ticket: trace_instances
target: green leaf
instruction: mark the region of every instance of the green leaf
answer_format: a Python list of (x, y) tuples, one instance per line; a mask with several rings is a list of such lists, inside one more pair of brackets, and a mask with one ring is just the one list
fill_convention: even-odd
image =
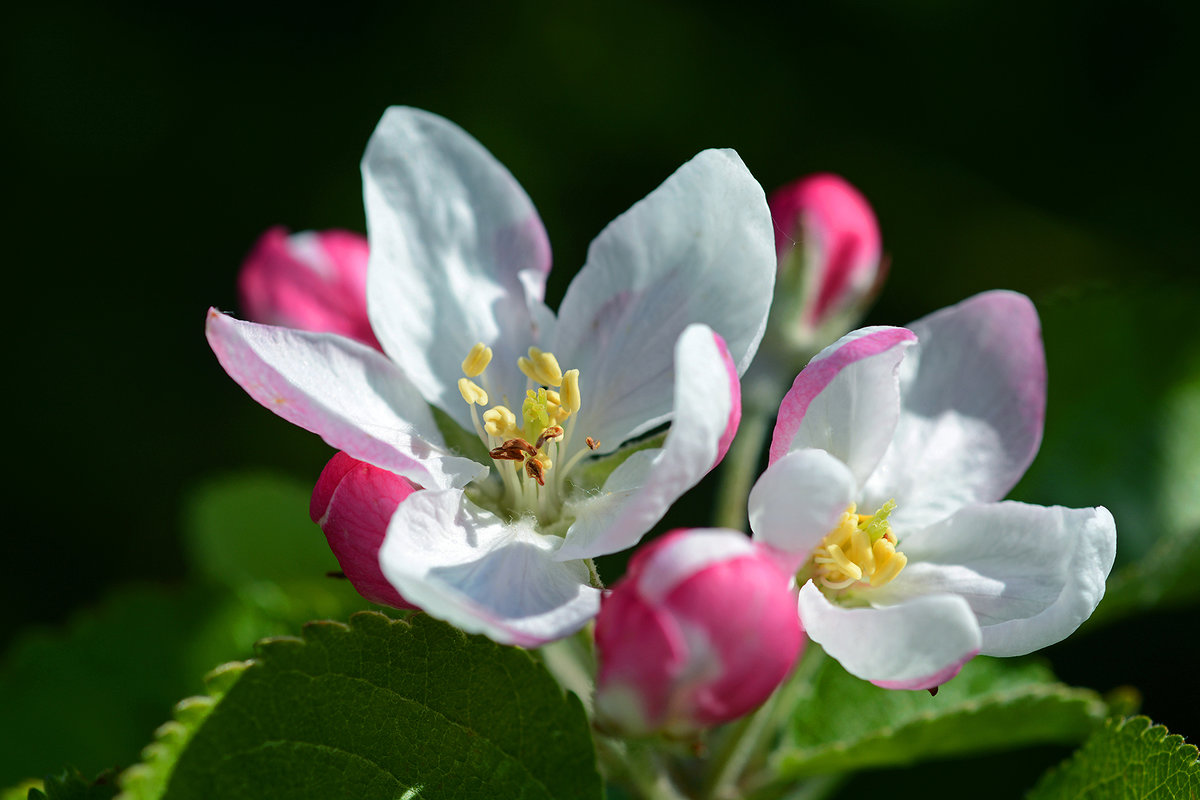
[(664, 431), (623, 447), (612, 453), (605, 456), (589, 458), (573, 471), (571, 481), (582, 487), (601, 487), (614, 470), (636, 452), (653, 448), (662, 448), (668, 432)]
[(26, 779), (15, 785), (9, 787), (0, 791), (0, 800), (28, 800), (32, 791), (40, 792), (44, 788), (42, 780), (30, 779)]
[(1183, 285), (1148, 288), (1096, 289), (1039, 300), (1050, 379), (1045, 435), (1040, 454), (1012, 496), (1033, 503), (1078, 507), (1104, 505), (1112, 511), (1117, 523), (1117, 562), (1095, 619), (1112, 619), (1160, 603), (1195, 601), (1200, 595), (1200, 583), (1190, 579), (1200, 567), (1200, 446), (1200, 339), (1180, 334), (1179, 321), (1189, 319), (1200, 300), (1200, 291)]
[(1037, 661), (976, 657), (933, 696), (924, 691), (886, 690), (851, 676), (832, 659), (825, 656), (804, 686), (790, 697), (794, 711), (775, 759), (775, 770), (785, 781), (814, 774), (854, 770), (1041, 743), (1081, 741), (1103, 721), (1108, 709), (1097, 693), (1057, 683), (1049, 670)]
[(70, 770), (57, 775), (47, 777), (41, 790), (31, 787), (27, 794), (28, 800), (110, 800), (116, 796), (117, 788), (111, 773), (103, 773), (93, 781), (86, 780), (77, 770)]
[(261, 642), (259, 655), (212, 699), (185, 703), (180, 710), (189, 717), (164, 726), (162, 738), (147, 750), (147, 763), (125, 773), (122, 800), (288, 797), (297, 800), (308, 798), (599, 798), (602, 791), (586, 716), (577, 697), (565, 694), (530, 653), (465, 634), (420, 614), (409, 623), (366, 612), (354, 615), (348, 625), (323, 621), (305, 626), (302, 639), (282, 638)]
[(325, 578), (326, 574), (340, 569), (319, 527), (309, 519), (308, 510), (312, 486), (266, 473), (229, 474), (204, 483), (189, 495), (185, 511), (184, 542), (193, 568), (199, 576), (223, 585), (235, 587), (258, 581), (268, 581), (281, 585), (305, 581), (333, 586), (334, 582)]
[(1028, 796), (1028, 800), (1190, 800), (1200, 796), (1200, 766), (1197, 748), (1185, 742), (1181, 736), (1169, 734), (1164, 726), (1155, 726), (1146, 716), (1111, 719), (1071, 758), (1045, 775)]

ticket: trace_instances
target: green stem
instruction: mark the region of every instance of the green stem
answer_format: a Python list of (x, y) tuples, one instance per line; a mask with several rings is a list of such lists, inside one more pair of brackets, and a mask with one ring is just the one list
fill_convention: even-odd
[(771, 412), (758, 406), (748, 408), (742, 418), (738, 432), (724, 461), (715, 517), (717, 526), (745, 531), (747, 522), (747, 500), (752, 485), (757, 476), (759, 462), (771, 419)]
[(812, 690), (811, 679), (825, 657), (821, 649), (810, 643), (802, 660), (788, 680), (753, 714), (740, 720), (723, 740), (711, 763), (705, 783), (704, 797), (720, 800), (742, 797), (739, 786), (748, 765), (773, 743), (796, 707)]

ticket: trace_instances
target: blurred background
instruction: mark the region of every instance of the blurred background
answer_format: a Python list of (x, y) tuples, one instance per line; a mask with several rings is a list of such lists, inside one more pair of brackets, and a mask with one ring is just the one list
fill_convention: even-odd
[[(1200, 7), (1185, 2), (867, 2), (730, 7), (726, 4), (609, 2), (603, 12), (559, 4), (364, 4), (337, 11), (325, 4), (48, 2), (3, 11), (8, 266), (9, 544), (0, 591), (0, 738), (22, 740), (3, 757), (0, 786), (72, 764), (89, 772), (131, 762), (178, 698), (202, 691), (201, 675), (221, 661), (246, 656), (256, 635), (293, 630), (303, 618), (347, 614), (356, 602), (320, 576), (328, 563), (320, 531), (307, 520), (307, 494), (331, 450), (253, 403), (221, 372), (202, 335), (206, 308), (236, 309), (235, 277), (243, 256), (266, 227), (364, 229), (358, 159), (385, 106), (406, 103), (445, 115), (479, 139), (521, 180), (543, 217), (555, 252), (548, 300), (555, 307), (596, 232), (703, 147), (734, 147), (767, 190), (814, 171), (837, 171), (859, 187), (877, 210), (892, 274), (867, 322), (901, 324), (983, 289), (1006, 287), (1030, 294), (1042, 313), (1051, 375), (1044, 451), (1014, 496), (1053, 505), (1108, 505), (1117, 516), (1120, 550), (1109, 597), (1082, 634), (1044, 653), (1063, 680), (1103, 691), (1136, 686), (1146, 714), (1193, 741), (1200, 739), (1200, 702), (1190, 689), (1200, 548), (1200, 364), (1195, 59)], [(850, 788), (896, 787), (1013, 762), (1006, 756), (863, 775)], [(1067, 750), (1036, 749), (995, 796), (1014, 796)], [(707, 494), (695, 491), (663, 526), (706, 519)]]

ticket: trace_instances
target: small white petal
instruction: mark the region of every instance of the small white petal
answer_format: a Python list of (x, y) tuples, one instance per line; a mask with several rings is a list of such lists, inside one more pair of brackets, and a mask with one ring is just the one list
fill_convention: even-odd
[(223, 367), (257, 402), (288, 421), (317, 434), (334, 447), (358, 459), (395, 472), (426, 487), (460, 487), (487, 471), (485, 465), (448, 453), (427, 404), (398, 367), (374, 349), (338, 335), (311, 333), (236, 320), (210, 309), (206, 327), (208, 340)]
[(772, 463), (793, 450), (819, 448), (832, 454), (849, 467), (858, 485), (865, 482), (888, 448), (900, 411), (899, 364), (916, 339), (912, 332), (902, 328), (877, 327), (861, 329), (848, 334), (818, 354), (798, 376), (781, 404), (770, 450)]
[(980, 629), (966, 600), (954, 595), (928, 595), (885, 607), (844, 608), (832, 604), (810, 580), (800, 589), (799, 610), (806, 633), (850, 673), (865, 680), (892, 682), (915, 681), (945, 671), (981, 649)]
[(982, 653), (1003, 656), (1023, 655), (1064, 639), (1089, 617), (1103, 596), (1106, 578), (1115, 558), (1115, 522), (1105, 508), (1072, 509), (1005, 502), (966, 507), (941, 523), (901, 538), (900, 549), (909, 557), (909, 564), (892, 583), (880, 590), (890, 601), (931, 593), (960, 594), (969, 603), (983, 630)]
[(793, 557), (799, 564), (834, 526), (853, 501), (856, 490), (855, 481), (848, 468), (839, 460), (823, 450), (809, 449), (789, 453), (769, 466), (759, 478), (749, 495), (749, 522), (755, 539)]
[(570, 635), (588, 622), (599, 611), (599, 591), (589, 585), (589, 568), (581, 561), (561, 562), (553, 558), (561, 539), (537, 533), (535, 522), (527, 518), (508, 523), (469, 502), (460, 491), (416, 491), (396, 510), (380, 552), (380, 565), (385, 576), (404, 597), (430, 614), (472, 633), (482, 633), (499, 642), (530, 647)]
[(362, 166), (370, 248), (368, 279), (368, 311), (374, 331), (388, 354), (401, 365), (424, 396), (469, 430), (472, 426), (469, 409), (456, 390), (462, 358), (477, 341), (492, 347), (498, 369), (489, 370), (490, 390), (497, 398), (523, 395), (524, 381), (515, 368), (517, 358), (551, 331), (537, 330), (551, 317), (541, 300), (550, 261), (549, 244), (539, 216), (519, 183), (479, 142), (448, 120), (418, 109), (395, 107), (386, 112), (369, 142)]
[(740, 373), (748, 366), (765, 329), (776, 268), (771, 219), (763, 191), (734, 151), (708, 150), (688, 162), (650, 194), (608, 225), (589, 247), (587, 262), (570, 285), (561, 306), (554, 352), (565, 368), (579, 368), (587, 432), (609, 449), (666, 421), (672, 412), (672, 345), (690, 323), (705, 323), (724, 338)]
[[(635, 544), (663, 515), (674, 501), (699, 481), (718, 461), (721, 445), (731, 424), (731, 418), (738, 392), (736, 376), (730, 374), (724, 345), (708, 326), (693, 324), (681, 334), (675, 347), (675, 403), (674, 420), (663, 447), (653, 453), (653, 463), (647, 463), (648, 455), (642, 455), (631, 466), (632, 457), (615, 470), (601, 491), (601, 498), (621, 492), (625, 501), (618, 507), (612, 507), (602, 499), (592, 502), (567, 532), (558, 559), (588, 558), (619, 551)], [(633, 492), (630, 479), (635, 469), (642, 481)], [(606, 513), (602, 520), (596, 516), (601, 509)]]
[(919, 338), (918, 346), (910, 350), (900, 369), (901, 409), (891, 446), (863, 488), (864, 505), (876, 506), (891, 498), (899, 503), (891, 521), (896, 530), (921, 528), (946, 517), (969, 503), (1000, 501), (1028, 468), (1040, 444), (1046, 396), (1046, 371), (1038, 318), (1031, 301), (1015, 292), (997, 291), (980, 294), (923, 318), (910, 326)]

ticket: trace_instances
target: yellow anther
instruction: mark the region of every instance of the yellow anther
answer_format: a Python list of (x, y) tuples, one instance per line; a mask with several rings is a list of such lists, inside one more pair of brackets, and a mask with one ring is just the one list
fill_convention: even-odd
[(907, 558), (904, 554), (893, 551), (892, 557), (870, 576), (870, 586), (881, 586), (891, 581), (897, 576), (907, 563)]
[(482, 406), (488, 404), (488, 396), (486, 392), (476, 384), (468, 378), (459, 378), (458, 387), (460, 392), (465, 402), (469, 404), (477, 404)]
[(521, 433), (516, 424), (516, 415), (504, 405), (494, 407), (483, 413), (484, 429), (489, 435), (504, 439), (514, 438)]
[(539, 385), (551, 387), (558, 387), (562, 383), (563, 373), (554, 355), (531, 346), (528, 351), (528, 357), (522, 357), (518, 359), (518, 366), (522, 373)]
[(563, 374), (560, 395), (560, 404), (570, 413), (579, 412), (581, 405), (581, 400), (579, 386), (579, 369), (572, 369)]
[(906, 565), (907, 557), (895, 550), (896, 539), (887, 520), (897, 504), (889, 499), (874, 515), (859, 515), (853, 505), (849, 507), (832, 530), (824, 538), (820, 546), (814, 550), (812, 561), (813, 576), (827, 591), (839, 591), (856, 585), (882, 586), (894, 579)]
[(462, 370), (466, 376), (473, 378), (482, 374), (489, 364), (492, 358), (493, 353), (491, 348), (486, 346), (482, 342), (478, 342), (472, 347), (467, 356), (462, 363)]

